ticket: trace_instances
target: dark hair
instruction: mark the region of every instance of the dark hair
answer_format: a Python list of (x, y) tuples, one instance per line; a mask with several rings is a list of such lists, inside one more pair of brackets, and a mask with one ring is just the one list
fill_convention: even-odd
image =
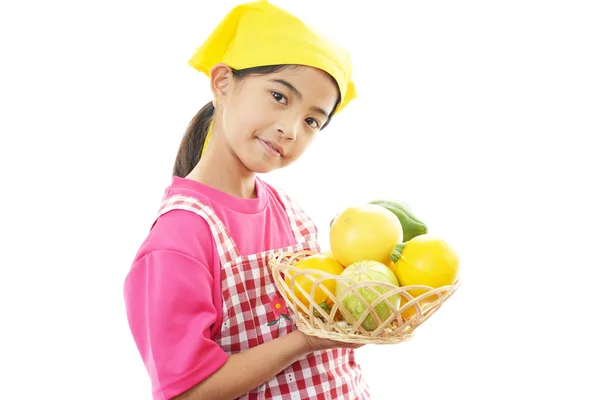
[[(173, 168), (173, 175), (180, 177), (184, 177), (189, 174), (200, 160), (201, 154), (206, 138), (215, 110), (212, 101), (202, 107), (189, 124), (181, 141)], [(262, 66), (238, 70), (232, 69), (233, 77), (239, 80), (251, 75), (265, 75), (277, 72), (287, 68), (294, 68), (298, 65), (272, 65), (270, 66)], [(332, 112), (326, 122), (321, 129), (324, 129), (328, 124), (334, 112)], [(334, 108), (336, 109), (341, 100), (338, 94), (338, 99)], [(337, 86), (336, 80), (332, 77), (331, 78)]]

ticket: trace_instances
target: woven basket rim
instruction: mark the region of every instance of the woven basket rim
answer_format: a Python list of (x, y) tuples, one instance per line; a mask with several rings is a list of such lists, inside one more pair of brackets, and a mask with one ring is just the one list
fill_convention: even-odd
[[(424, 285), (396, 286), (391, 283), (373, 280), (356, 282), (347, 277), (328, 273), (317, 269), (303, 269), (293, 266), (297, 260), (320, 252), (307, 250), (296, 252), (279, 252), (271, 255), (268, 261), (277, 289), (291, 311), (298, 329), (310, 335), (351, 343), (374, 343), (379, 344), (398, 343), (412, 338), (415, 329), (432, 316), (454, 293), (462, 282), (459, 276), (452, 284), (435, 288)], [(343, 304), (343, 302), (322, 283), (331, 280), (340, 281), (347, 282), (344, 293), (352, 293), (365, 309), (357, 319)], [(328, 311), (314, 301), (318, 289), (332, 304)], [(303, 286), (295, 284), (299, 277), (312, 281), (310, 292), (305, 291)], [(363, 292), (379, 296), (374, 299), (363, 298)], [(403, 314), (412, 308), (415, 313), (411, 316), (404, 319)], [(383, 320), (376, 311), (376, 306), (378, 311), (388, 314)], [(422, 291), (415, 297), (408, 291)], [(388, 289), (381, 292), (375, 288)], [(300, 293), (300, 299), (295, 292)]]

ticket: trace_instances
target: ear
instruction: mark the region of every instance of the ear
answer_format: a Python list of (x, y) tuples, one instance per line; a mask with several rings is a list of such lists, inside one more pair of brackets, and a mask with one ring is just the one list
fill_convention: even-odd
[(231, 93), (233, 86), (233, 74), (231, 68), (227, 65), (223, 63), (218, 63), (211, 68), (210, 75), (210, 86), (215, 100), (219, 103), (224, 103), (227, 98)]

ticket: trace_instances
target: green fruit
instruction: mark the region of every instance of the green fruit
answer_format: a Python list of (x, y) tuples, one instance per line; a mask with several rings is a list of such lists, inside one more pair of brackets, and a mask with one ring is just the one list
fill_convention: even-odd
[[(380, 295), (392, 289), (388, 286), (371, 286), (375, 291), (365, 287), (358, 289), (358, 295), (356, 295), (351, 292), (344, 293), (349, 283), (341, 280), (337, 282), (336, 291), (336, 296), (355, 319), (358, 320), (367, 309), (367, 305), (358, 297), (359, 296), (369, 304), (373, 304)], [(383, 282), (398, 287), (399, 283), (395, 275), (389, 267), (376, 261), (359, 261), (350, 265), (342, 272), (341, 276), (349, 278), (354, 282), (369, 281), (374, 281)], [(374, 311), (382, 322), (389, 318), (393, 311), (390, 308), (383, 300), (374, 307)], [(362, 327), (369, 331), (375, 330), (378, 326), (377, 322), (370, 313), (362, 323)], [(387, 297), (387, 299), (395, 310), (400, 306), (400, 294), (394, 294)], [(347, 323), (354, 323), (350, 319)]]
[(398, 202), (383, 200), (376, 200), (369, 203), (379, 205), (387, 209), (396, 215), (402, 225), (403, 235), (403, 242), (406, 242), (417, 236), (427, 233), (428, 229), (424, 223), (414, 216), (410, 208), (406, 205)]

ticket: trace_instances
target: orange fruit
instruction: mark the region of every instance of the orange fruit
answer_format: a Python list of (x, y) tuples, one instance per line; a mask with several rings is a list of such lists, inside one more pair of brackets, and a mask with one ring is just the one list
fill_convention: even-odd
[(330, 245), (333, 256), (345, 267), (359, 261), (376, 261), (388, 265), (390, 254), (396, 245), (402, 242), (403, 236), (402, 227), (397, 217), (392, 212), (381, 206), (373, 204), (365, 204), (348, 208), (338, 215), (334, 220), (330, 229)]
[[(296, 262), (293, 266), (301, 270), (315, 270), (322, 271), (322, 273), (317, 273), (303, 274), (290, 270), (291, 277), (297, 276), (294, 282), (294, 294), (298, 300), (308, 308), (310, 303), (309, 299), (302, 293), (301, 288), (310, 296), (312, 289), (315, 284), (311, 278), (318, 279), (324, 277), (329, 274), (332, 275), (339, 275), (343, 272), (344, 268), (333, 256), (323, 253), (317, 253), (300, 260)], [(312, 299), (315, 303), (320, 305), (325, 302), (329, 307), (333, 306), (333, 301), (325, 292), (321, 287), (325, 287), (330, 293), (335, 294), (336, 290), (336, 280), (332, 279), (324, 279), (315, 289)], [(290, 278), (286, 278), (286, 283), (290, 288), (292, 283)]]

